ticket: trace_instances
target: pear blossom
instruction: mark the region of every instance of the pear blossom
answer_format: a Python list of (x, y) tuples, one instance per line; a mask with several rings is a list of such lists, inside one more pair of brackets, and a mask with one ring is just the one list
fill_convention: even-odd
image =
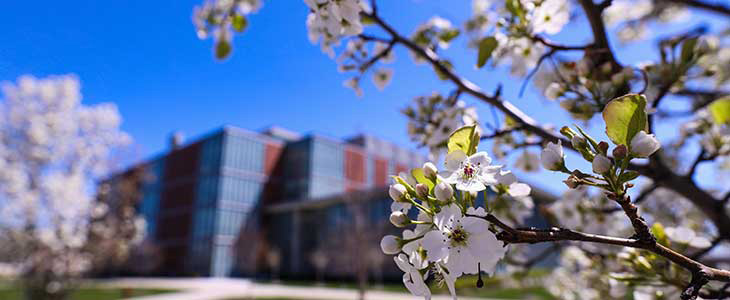
[(711, 246), (711, 242), (707, 238), (699, 236), (691, 229), (687, 227), (683, 226), (677, 227), (669, 227), (665, 228), (665, 231), (670, 240), (681, 244), (685, 244), (698, 249), (706, 248)]
[(452, 189), (451, 185), (444, 182), (439, 182), (434, 188), (434, 193), (437, 199), (441, 201), (450, 201), (452, 198), (454, 194), (453, 187)]
[(517, 159), (515, 162), (515, 167), (521, 170), (528, 172), (533, 172), (539, 169), (540, 162), (540, 158), (535, 154), (529, 151), (525, 150)]
[(382, 238), (382, 239), (380, 243), (381, 249), (385, 254), (392, 255), (399, 253), (401, 250), (400, 240), (398, 237), (391, 235), (387, 235)]
[(427, 230), (419, 229), (418, 227), (415, 231), (408, 229), (404, 230), (402, 234), (404, 240), (409, 241), (402, 246), (402, 251), (409, 256), (409, 262), (416, 268), (421, 270), (429, 267), (429, 261), (428, 261), (424, 251), (422, 251), (422, 236), (426, 231), (430, 230), (430, 225), (419, 224), (419, 226), (429, 227)]
[(392, 212), (389, 218), (390, 222), (395, 226), (400, 228), (405, 226), (408, 225), (409, 221), (408, 217), (401, 211), (397, 210)]
[(562, 85), (556, 82), (553, 82), (549, 84), (545, 90), (544, 94), (547, 99), (552, 100), (556, 100), (563, 95), (565, 89)]
[(510, 171), (506, 171), (502, 170), (496, 176), (498, 186), (492, 188), (498, 191), (503, 188), (510, 196), (517, 198), (528, 197), (532, 189), (526, 184), (517, 182), (516, 176)]
[(564, 154), (561, 142), (559, 139), (557, 144), (550, 142), (547, 145), (542, 151), (541, 156), (541, 161), (544, 168), (549, 170), (556, 171), (561, 170), (565, 168), (564, 161)]
[(407, 211), (411, 209), (412, 204), (405, 199), (407, 191), (406, 187), (401, 184), (394, 184), (389, 187), (389, 196), (395, 201), (391, 205), (391, 211)]
[(638, 157), (648, 157), (658, 150), (662, 146), (653, 134), (648, 134), (644, 131), (640, 131), (631, 139), (629, 148), (631, 153)]
[(495, 176), (499, 173), (500, 166), (490, 166), (491, 159), (486, 152), (478, 152), (468, 157), (461, 149), (447, 154), (445, 165), (446, 170), (439, 173), (441, 180), (449, 184), (455, 184), (457, 189), (464, 191), (472, 191), (476, 192), (484, 190), (487, 185), (493, 185), (497, 183)]
[(397, 266), (404, 272), (403, 279), (404, 284), (411, 293), (416, 296), (423, 296), (427, 300), (431, 298), (431, 293), (429, 287), (426, 285), (425, 280), (428, 276), (428, 272), (422, 275), (419, 270), (410, 263), (408, 256), (404, 254), (401, 254), (393, 258)]
[(599, 174), (603, 174), (609, 171), (612, 165), (612, 163), (610, 159), (605, 156), (601, 154), (597, 154), (594, 158), (592, 162), (592, 166), (593, 172)]
[(545, 0), (534, 10), (532, 27), (535, 33), (540, 33), (555, 34), (561, 31), (564, 26), (568, 23), (570, 17), (569, 4), (567, 0)]
[(436, 166), (431, 162), (425, 162), (422, 168), (425, 176), (428, 178), (430, 178), (434, 179), (437, 177), (438, 171)]
[(489, 274), (493, 273), (496, 264), (504, 255), (506, 251), (502, 244), (493, 233), (488, 230), (489, 225), (487, 221), (481, 218), (464, 216), (457, 205), (452, 204), (443, 208), (440, 212), (434, 216), (434, 223), (437, 229), (426, 233), (423, 238), (423, 247), (427, 252), (428, 260), (434, 262), (442, 262), (450, 274), (457, 277), (464, 273), (469, 274), (476, 274), (483, 271)]
[(392, 75), (393, 77), (394, 70), (390, 68), (382, 68), (380, 69), (379, 69), (373, 73), (373, 81), (375, 85), (378, 89), (382, 91), (390, 82), (392, 79)]

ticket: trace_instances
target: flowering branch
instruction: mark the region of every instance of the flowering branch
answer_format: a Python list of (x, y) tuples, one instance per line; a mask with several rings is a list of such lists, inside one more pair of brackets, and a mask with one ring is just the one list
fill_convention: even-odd
[(503, 231), (497, 234), (498, 239), (506, 243), (517, 244), (531, 244), (544, 242), (573, 241), (587, 242), (628, 247), (646, 250), (650, 251), (667, 259), (677, 264), (694, 273), (705, 272), (702, 276), (709, 280), (713, 280), (725, 282), (730, 282), (730, 271), (709, 267), (699, 262), (685, 256), (669, 248), (654, 241), (649, 241), (638, 238), (621, 238), (580, 232), (568, 229), (554, 227), (547, 229), (538, 229), (534, 228), (526, 229), (516, 229), (507, 225), (492, 214), (487, 214), (486, 216), (468, 215), (467, 216), (481, 218), (493, 224)]
[(725, 5), (708, 3), (702, 1), (692, 0), (666, 0), (664, 1), (677, 3), (682, 4), (693, 7), (707, 10), (726, 15), (730, 16), (730, 7)]

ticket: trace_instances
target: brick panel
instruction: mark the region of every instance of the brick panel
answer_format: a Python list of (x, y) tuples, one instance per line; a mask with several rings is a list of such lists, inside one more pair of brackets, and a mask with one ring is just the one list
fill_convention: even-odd
[(374, 181), (376, 186), (384, 186), (388, 184), (388, 164), (387, 160), (381, 159), (375, 159), (375, 173), (374, 177), (375, 175)]
[(276, 144), (272, 143), (268, 143), (265, 145), (264, 160), (264, 172), (267, 176), (271, 175), (274, 169), (277, 165), (281, 156), (282, 150), (283, 150), (283, 146)]
[(365, 183), (365, 157), (363, 153), (349, 147), (345, 149), (345, 157), (344, 161), (345, 165), (345, 178), (349, 181), (356, 183), (363, 184)]

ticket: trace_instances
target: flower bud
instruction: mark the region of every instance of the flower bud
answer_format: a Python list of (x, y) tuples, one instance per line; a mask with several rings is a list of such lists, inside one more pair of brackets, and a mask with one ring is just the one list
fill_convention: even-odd
[(399, 253), (401, 249), (400, 243), (400, 239), (397, 237), (393, 235), (387, 235), (385, 236), (384, 236), (380, 243), (381, 249), (385, 254), (389, 255), (393, 255)]
[(572, 175), (570, 175), (567, 179), (563, 181), (569, 188), (574, 189), (580, 186), (580, 181), (576, 176)]
[(549, 170), (555, 171), (559, 171), (565, 168), (564, 163), (564, 157), (562, 145), (560, 139), (557, 144), (550, 142), (547, 145), (541, 152), (541, 160), (543, 167)]
[(621, 159), (625, 158), (628, 152), (627, 147), (624, 145), (617, 145), (612, 152), (613, 155), (615, 159)]
[(571, 143), (574, 148), (579, 149), (587, 146), (587, 142), (585, 138), (578, 136), (573, 136), (572, 140), (571, 138)]
[(599, 174), (603, 174), (609, 171), (611, 167), (612, 163), (610, 159), (605, 156), (601, 154), (599, 154), (595, 156), (593, 160), (592, 165), (593, 172)]
[(406, 215), (401, 211), (396, 211), (392, 212), (389, 218), (390, 222), (395, 226), (400, 228), (404, 227), (409, 224), (409, 219), (407, 215)]
[(569, 139), (571, 139), (571, 141), (574, 136), (577, 136), (577, 133), (575, 132), (570, 128), (566, 126), (564, 126), (560, 129), (560, 133), (562, 134)]
[(564, 89), (561, 84), (560, 84), (556, 82), (551, 82), (548, 86), (545, 91), (545, 97), (550, 100), (555, 100), (560, 97), (564, 94)]
[(390, 186), (389, 190), (389, 194), (392, 199), (397, 202), (400, 202), (404, 200), (406, 192), (407, 191), (405, 186), (401, 184), (395, 184)]
[(423, 166), (423, 172), (426, 178), (432, 179), (432, 180), (436, 178), (438, 170), (434, 164), (430, 162), (426, 162)]
[(604, 141), (600, 141), (602, 142), (598, 143), (598, 150), (599, 150), (601, 154), (606, 155), (609, 147), (608, 143)]
[(434, 189), (434, 193), (437, 199), (441, 201), (448, 201), (452, 198), (454, 193), (453, 189), (450, 184), (448, 184), (444, 182), (440, 182), (440, 183), (436, 185)]
[(633, 155), (644, 158), (648, 157), (658, 150), (661, 146), (659, 142), (653, 134), (648, 134), (644, 131), (640, 131), (631, 139), (630, 146), (630, 150)]
[(425, 184), (420, 183), (416, 185), (415, 190), (418, 197), (422, 199), (426, 199), (428, 197), (429, 193), (429, 187)]

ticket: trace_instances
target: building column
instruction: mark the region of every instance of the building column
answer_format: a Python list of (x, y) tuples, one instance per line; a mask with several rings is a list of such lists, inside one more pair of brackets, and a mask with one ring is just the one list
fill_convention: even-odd
[(291, 274), (298, 274), (301, 270), (300, 266), (301, 260), (300, 242), (301, 214), (301, 210), (294, 210), (292, 213), (292, 227), (290, 231), (291, 236), (290, 243), (290, 270)]

